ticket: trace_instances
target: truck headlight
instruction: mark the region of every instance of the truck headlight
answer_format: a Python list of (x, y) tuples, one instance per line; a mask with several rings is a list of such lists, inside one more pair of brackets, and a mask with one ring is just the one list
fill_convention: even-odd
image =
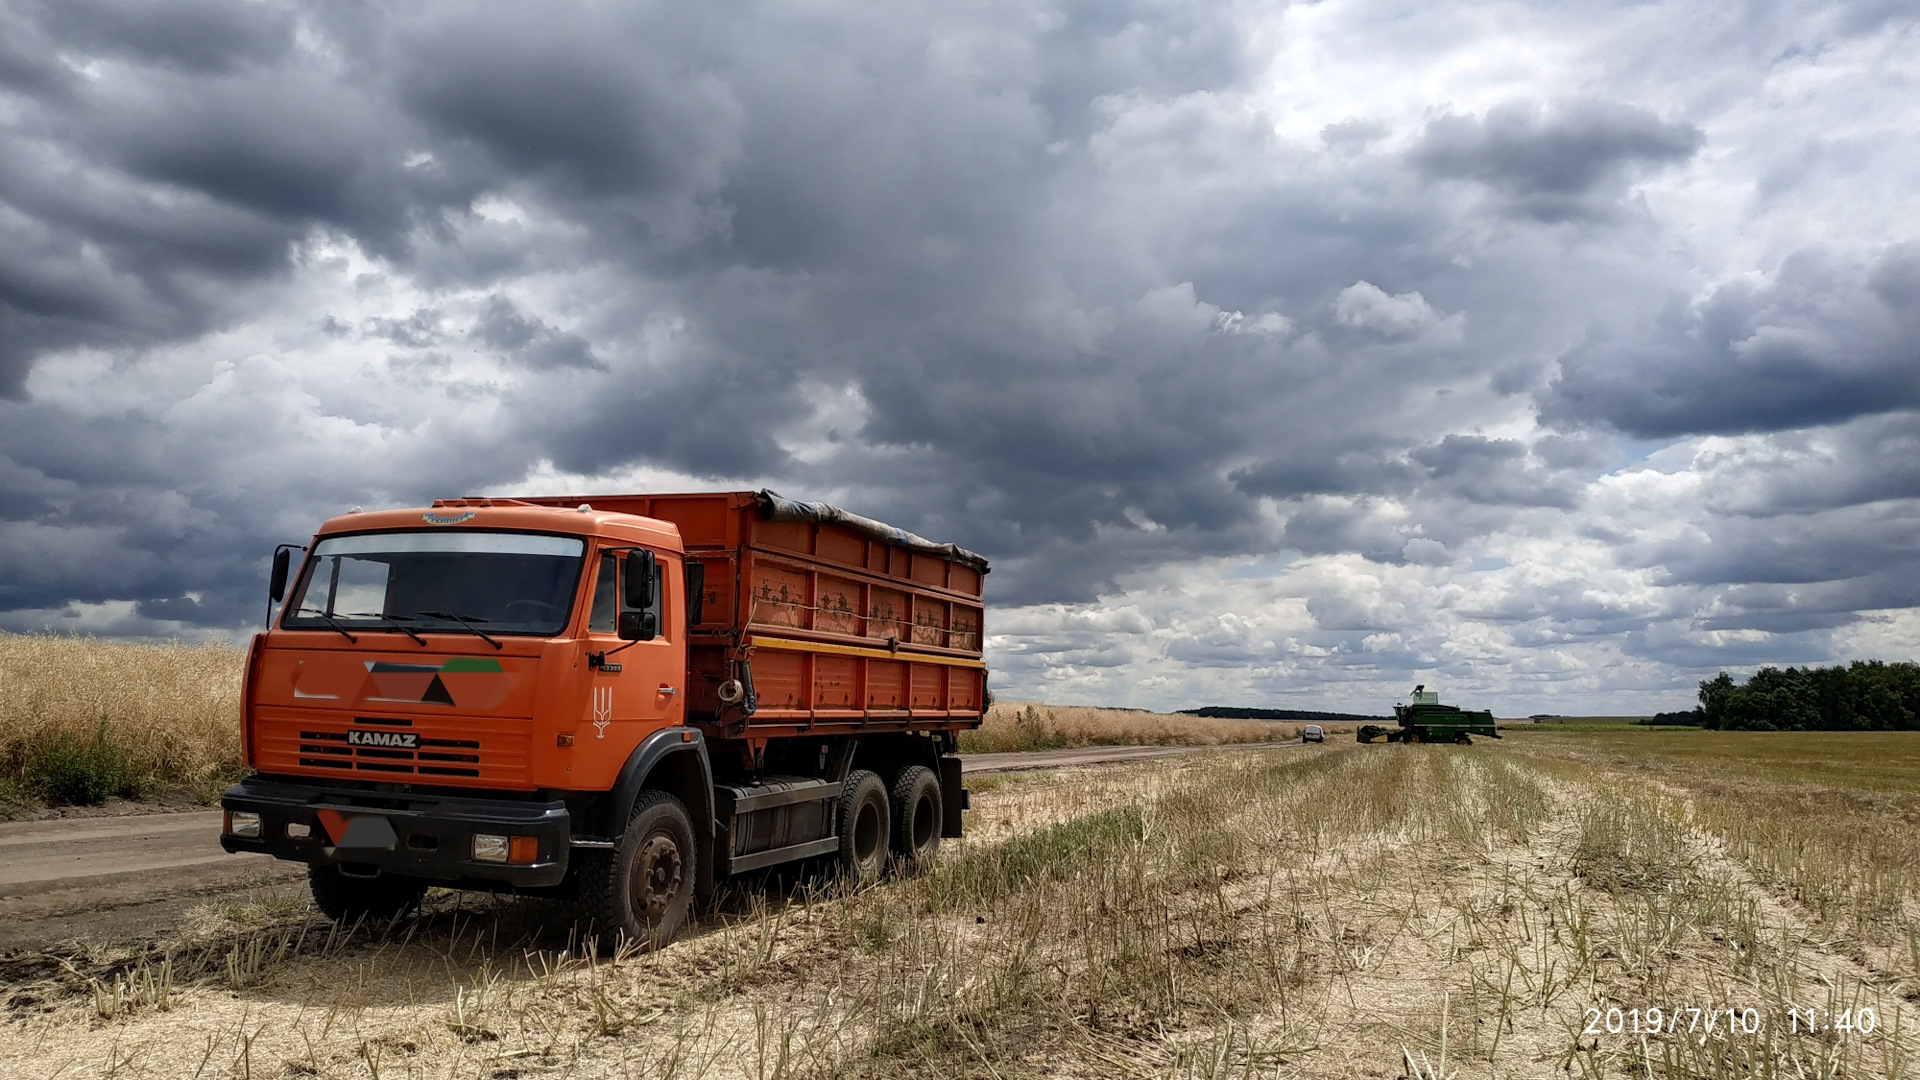
[(261, 834), (261, 819), (259, 814), (250, 812), (228, 811), (226, 822), (226, 830), (228, 834), (236, 837), (258, 839)]
[(507, 863), (510, 851), (510, 842), (508, 836), (492, 834), (473, 834), (471, 848), (473, 860), (496, 863)]

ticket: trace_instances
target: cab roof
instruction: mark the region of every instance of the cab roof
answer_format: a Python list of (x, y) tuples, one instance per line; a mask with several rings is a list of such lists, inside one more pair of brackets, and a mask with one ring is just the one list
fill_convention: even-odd
[(317, 537), (356, 533), (401, 531), (464, 530), (534, 532), (611, 539), (628, 543), (637, 543), (672, 552), (684, 551), (677, 524), (625, 513), (594, 510), (586, 503), (572, 509), (542, 506), (506, 499), (436, 500), (431, 507), (353, 512), (331, 518), (320, 527)]

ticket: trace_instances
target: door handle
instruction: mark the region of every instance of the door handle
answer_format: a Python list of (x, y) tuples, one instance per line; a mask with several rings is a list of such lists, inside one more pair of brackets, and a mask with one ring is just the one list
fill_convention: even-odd
[(663, 684), (658, 687), (658, 693), (662, 695), (670, 696), (677, 693), (677, 688)]

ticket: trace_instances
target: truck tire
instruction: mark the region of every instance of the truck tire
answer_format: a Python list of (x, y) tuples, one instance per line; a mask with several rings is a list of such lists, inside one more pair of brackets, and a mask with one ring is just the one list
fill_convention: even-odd
[(642, 791), (613, 851), (579, 851), (579, 903), (601, 943), (610, 951), (618, 949), (623, 941), (658, 948), (672, 941), (688, 918), (698, 877), (694, 833), (687, 809), (676, 797), (660, 791)]
[(897, 868), (907, 874), (919, 873), (931, 865), (940, 843), (943, 819), (942, 793), (937, 777), (926, 767), (912, 766), (901, 770), (894, 780), (889, 797), (891, 809), (890, 838)]
[(427, 885), (422, 881), (386, 873), (374, 878), (359, 878), (343, 875), (336, 867), (325, 865), (309, 865), (309, 886), (315, 906), (335, 923), (350, 924), (360, 920), (370, 923), (387, 921), (417, 906), (424, 895)]
[(868, 770), (855, 770), (845, 780), (838, 810), (839, 848), (839, 867), (843, 877), (858, 888), (878, 880), (886, 868), (889, 855), (889, 815), (887, 791), (879, 776)]

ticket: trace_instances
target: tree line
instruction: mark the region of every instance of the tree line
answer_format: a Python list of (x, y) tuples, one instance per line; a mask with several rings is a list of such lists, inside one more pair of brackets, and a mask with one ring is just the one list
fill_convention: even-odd
[(1762, 668), (1741, 685), (1725, 672), (1701, 683), (1694, 722), (1707, 729), (1732, 730), (1920, 730), (1920, 664), (1909, 662), (1856, 661), (1846, 666)]

